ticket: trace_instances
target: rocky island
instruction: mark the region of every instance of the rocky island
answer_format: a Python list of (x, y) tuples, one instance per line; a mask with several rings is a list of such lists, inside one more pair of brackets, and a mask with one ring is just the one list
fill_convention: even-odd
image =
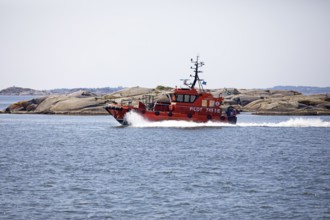
[(28, 88), (25, 88), (13, 86), (11, 87), (9, 87), (0, 91), (0, 95), (10, 95), (21, 96), (32, 95), (39, 96), (43, 96), (51, 94), (51, 92), (44, 90), (36, 90)]
[[(156, 98), (162, 94), (171, 90), (170, 87), (159, 86), (153, 89), (137, 87), (127, 88), (107, 94), (97, 94), (90, 91), (79, 90), (68, 94), (50, 94), (29, 100), (22, 101), (12, 104), (2, 111), (4, 113), (29, 114), (59, 114), (82, 115), (104, 115), (108, 114), (103, 107), (108, 103), (115, 101), (120, 103), (122, 100), (129, 99), (136, 103), (141, 100), (143, 95), (154, 95)], [(330, 115), (330, 95), (326, 94), (304, 95), (298, 92), (290, 90), (252, 89), (217, 89), (209, 91), (215, 96), (221, 95), (225, 99), (224, 107), (231, 105), (243, 112), (250, 112), (254, 114), (271, 115)]]

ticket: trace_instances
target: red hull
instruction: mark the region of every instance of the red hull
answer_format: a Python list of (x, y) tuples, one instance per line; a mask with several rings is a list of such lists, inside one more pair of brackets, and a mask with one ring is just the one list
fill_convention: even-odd
[(140, 115), (145, 119), (149, 121), (157, 121), (172, 120), (191, 121), (195, 122), (204, 123), (209, 121), (236, 124), (237, 119), (236, 116), (230, 116), (218, 114), (217, 113), (211, 114), (206, 114), (203, 112), (198, 112), (200, 113), (195, 112), (183, 113), (172, 111), (163, 112), (159, 111), (150, 111), (143, 109), (124, 106), (123, 107), (116, 105), (109, 105), (104, 108), (121, 124), (126, 124), (130, 123), (126, 120), (125, 116), (128, 112), (133, 111)]

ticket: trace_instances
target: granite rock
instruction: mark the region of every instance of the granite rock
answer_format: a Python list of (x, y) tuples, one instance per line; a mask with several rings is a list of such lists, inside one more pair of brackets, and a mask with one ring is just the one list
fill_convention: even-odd
[(283, 115), (330, 115), (330, 108), (329, 95), (325, 94), (321, 94), (319, 95), (311, 95), (307, 96), (303, 95), (285, 96), (281, 97), (269, 97), (262, 99), (257, 100), (250, 103), (243, 107), (244, 111), (252, 112), (256, 114)]
[[(251, 112), (255, 114), (284, 115), (330, 115), (330, 97), (326, 94), (306, 96), (294, 91), (271, 90), (249, 89), (219, 89), (215, 90), (209, 90), (215, 97), (224, 96), (224, 104), (223, 109), (231, 105), (240, 111)], [(172, 90), (171, 89), (163, 90), (138, 87), (131, 87), (102, 96), (86, 91), (79, 91), (64, 95), (51, 95), (26, 101), (17, 102), (9, 106), (5, 111), (7, 113), (25, 113), (48, 114), (76, 114), (83, 115), (108, 114), (103, 107), (108, 103), (115, 102), (120, 103), (128, 99), (135, 105), (142, 99), (144, 95), (151, 95), (155, 96), (155, 100), (163, 94)]]

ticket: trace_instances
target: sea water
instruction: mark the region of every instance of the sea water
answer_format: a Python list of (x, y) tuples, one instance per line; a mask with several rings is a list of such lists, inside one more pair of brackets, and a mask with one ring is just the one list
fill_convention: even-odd
[(326, 219), (330, 218), (330, 116), (301, 117), (283, 116), (258, 116), (247, 114), (238, 115), (238, 125), (230, 125), (217, 123), (167, 122), (147, 122), (135, 114), (129, 115), (130, 126), (121, 126), (110, 116), (77, 116), (0, 114), (0, 219)]

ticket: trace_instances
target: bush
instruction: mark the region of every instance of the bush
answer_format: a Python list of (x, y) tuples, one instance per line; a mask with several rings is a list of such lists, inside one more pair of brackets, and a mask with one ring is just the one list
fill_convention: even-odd
[(173, 89), (171, 87), (161, 86), (163, 85), (159, 85), (155, 88), (158, 90), (168, 90)]

